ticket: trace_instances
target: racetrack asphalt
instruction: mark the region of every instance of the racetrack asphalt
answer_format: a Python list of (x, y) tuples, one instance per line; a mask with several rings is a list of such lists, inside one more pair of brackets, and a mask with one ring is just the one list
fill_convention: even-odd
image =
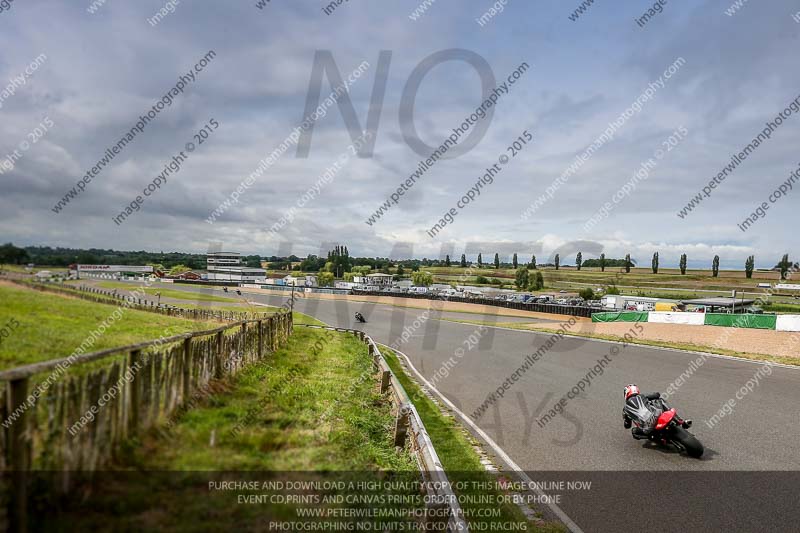
[[(643, 391), (664, 391), (701, 356), (695, 353), (563, 336), (474, 422), (533, 480), (592, 480), (591, 490), (561, 492), (559, 506), (584, 531), (656, 530), (661, 531), (796, 531), (800, 510), (800, 443), (796, 409), (800, 402), (800, 369), (720, 357), (709, 356), (668, 400), (682, 416), (695, 420), (691, 430), (707, 448), (702, 460), (692, 459), (670, 448), (632, 439), (629, 431), (622, 428), (622, 386), (636, 382)], [(332, 326), (365, 330), (375, 340), (391, 346), (406, 331), (408, 338), (397, 347), (408, 356), (413, 366), (467, 417), (531, 355), (550, 338), (552, 334), (490, 328), (439, 320), (439, 312), (420, 319), (425, 310), (361, 302), (316, 299), (311, 296), (296, 299), (295, 308)], [(536, 422), (576, 385), (604, 357), (608, 359), (602, 374), (594, 376), (576, 397), (568, 399), (563, 413), (542, 424)], [(277, 306), (287, 301), (287, 296), (244, 293), (247, 300)], [(446, 312), (446, 318), (509, 322), (509, 317)], [(729, 401), (735, 402), (733, 408), (710, 427), (707, 423)], [(174, 285), (174, 289), (207, 292), (211, 289)], [(368, 321), (357, 325), (352, 316), (359, 310)], [(447, 360), (456, 361), (445, 373), (441, 370)], [(475, 347), (467, 338), (481, 336)], [(554, 322), (566, 321), (569, 317), (554, 316)], [(749, 381), (752, 390), (742, 389)]]

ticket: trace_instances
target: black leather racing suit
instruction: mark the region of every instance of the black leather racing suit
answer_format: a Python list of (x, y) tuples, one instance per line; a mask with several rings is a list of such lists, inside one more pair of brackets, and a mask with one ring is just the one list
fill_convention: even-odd
[(668, 408), (664, 400), (662, 400), (659, 391), (654, 393), (642, 394), (632, 396), (626, 400), (623, 410), (623, 421), (626, 428), (633, 426), (631, 429), (632, 436), (636, 439), (645, 439), (649, 437), (653, 430), (659, 415)]

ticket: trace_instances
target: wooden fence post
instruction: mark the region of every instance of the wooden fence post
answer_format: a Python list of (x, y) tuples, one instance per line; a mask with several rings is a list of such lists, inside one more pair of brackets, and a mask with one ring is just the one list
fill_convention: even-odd
[(11, 531), (20, 532), (27, 531), (27, 472), (30, 468), (31, 456), (30, 443), (27, 438), (28, 414), (27, 410), (23, 407), (27, 400), (28, 394), (28, 378), (23, 378), (9, 382), (7, 392), (7, 415), (12, 415), (16, 409), (21, 408), (21, 414), (8, 429), (7, 451), (8, 455), (8, 467), (11, 471), (11, 492), (10, 513)]
[(406, 441), (409, 419), (409, 414), (410, 410), (408, 406), (404, 404), (401, 404), (398, 409), (394, 433), (394, 445), (397, 447), (404, 447)]
[(216, 363), (215, 368), (215, 372), (214, 377), (220, 380), (223, 376), (223, 347), (224, 345), (223, 332), (221, 331), (216, 334), (216, 351), (217, 351), (215, 359)]
[(368, 349), (369, 355), (372, 359), (373, 365), (374, 370), (378, 371), (379, 367), (374, 344), (370, 343), (368, 345)]
[(241, 336), (240, 351), (239, 355), (240, 357), (240, 361), (244, 362), (245, 353), (248, 347), (247, 340), (247, 332), (248, 328), (246, 322), (243, 322), (241, 328)]
[(263, 322), (260, 320), (257, 321), (258, 332), (257, 341), (258, 345), (257, 350), (257, 356), (259, 360), (263, 357)]
[(189, 401), (191, 390), (191, 370), (192, 348), (191, 344), (192, 338), (191, 337), (184, 339), (183, 348), (182, 391), (183, 401), (184, 405)]
[(128, 363), (128, 369), (132, 372), (134, 376), (130, 383), (130, 398), (128, 418), (128, 437), (134, 436), (138, 433), (139, 417), (140, 389), (139, 385), (140, 377), (138, 373), (138, 367), (141, 362), (141, 350), (134, 350), (130, 352)]
[(385, 393), (388, 389), (390, 385), (391, 381), (390, 379), (391, 375), (389, 370), (384, 370), (381, 375), (380, 390), (381, 394)]

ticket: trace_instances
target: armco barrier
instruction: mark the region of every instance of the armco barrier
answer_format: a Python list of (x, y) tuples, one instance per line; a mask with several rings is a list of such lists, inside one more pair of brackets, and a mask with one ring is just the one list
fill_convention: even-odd
[(599, 313), (600, 309), (595, 308), (553, 304), (545, 304), (539, 303), (529, 304), (521, 302), (513, 302), (483, 298), (467, 298), (456, 296), (437, 296), (427, 293), (423, 294), (405, 293), (389, 293), (378, 291), (355, 291), (351, 294), (358, 295), (383, 296), (394, 298), (403, 298), (437, 300), (452, 302), (461, 302), (543, 313), (558, 314), (581, 317), (591, 317), (593, 313)]
[(647, 322), (649, 313), (647, 312), (625, 311), (627, 312), (596, 312), (591, 315), (592, 322)]
[[(446, 532), (468, 532), (469, 528), (459, 503), (422, 421), (415, 407), (401, 384), (384, 359), (376, 343), (362, 331), (349, 329), (310, 325), (297, 324), (297, 326), (343, 332), (354, 334), (366, 344), (373, 359), (373, 367), (379, 375), (381, 393), (391, 392), (397, 413), (394, 431), (394, 442), (396, 446), (404, 446), (407, 438), (411, 436), (411, 442), (427, 492), (433, 503), (427, 503), (425, 508), (431, 510), (430, 530), (440, 531), (446, 521)], [(449, 513), (439, 512), (445, 508), (449, 508)]]

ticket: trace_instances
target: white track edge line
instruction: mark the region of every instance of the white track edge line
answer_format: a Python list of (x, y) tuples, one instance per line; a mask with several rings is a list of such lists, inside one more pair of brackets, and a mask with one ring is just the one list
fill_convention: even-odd
[[(547, 496), (544, 492), (537, 488), (533, 481), (510, 457), (503, 449), (480, 428), (474, 423), (427, 380), (416, 368), (406, 354), (399, 350), (390, 347), (381, 343), (377, 344), (394, 351), (402, 356), (418, 378), (446, 404), (453, 412), (457, 413), (464, 423), (467, 423), (515, 472), (525, 483), (534, 488), (534, 492), (540, 497)], [(546, 500), (549, 508), (564, 524), (573, 533), (583, 533), (583, 530), (567, 515), (557, 505)]]

